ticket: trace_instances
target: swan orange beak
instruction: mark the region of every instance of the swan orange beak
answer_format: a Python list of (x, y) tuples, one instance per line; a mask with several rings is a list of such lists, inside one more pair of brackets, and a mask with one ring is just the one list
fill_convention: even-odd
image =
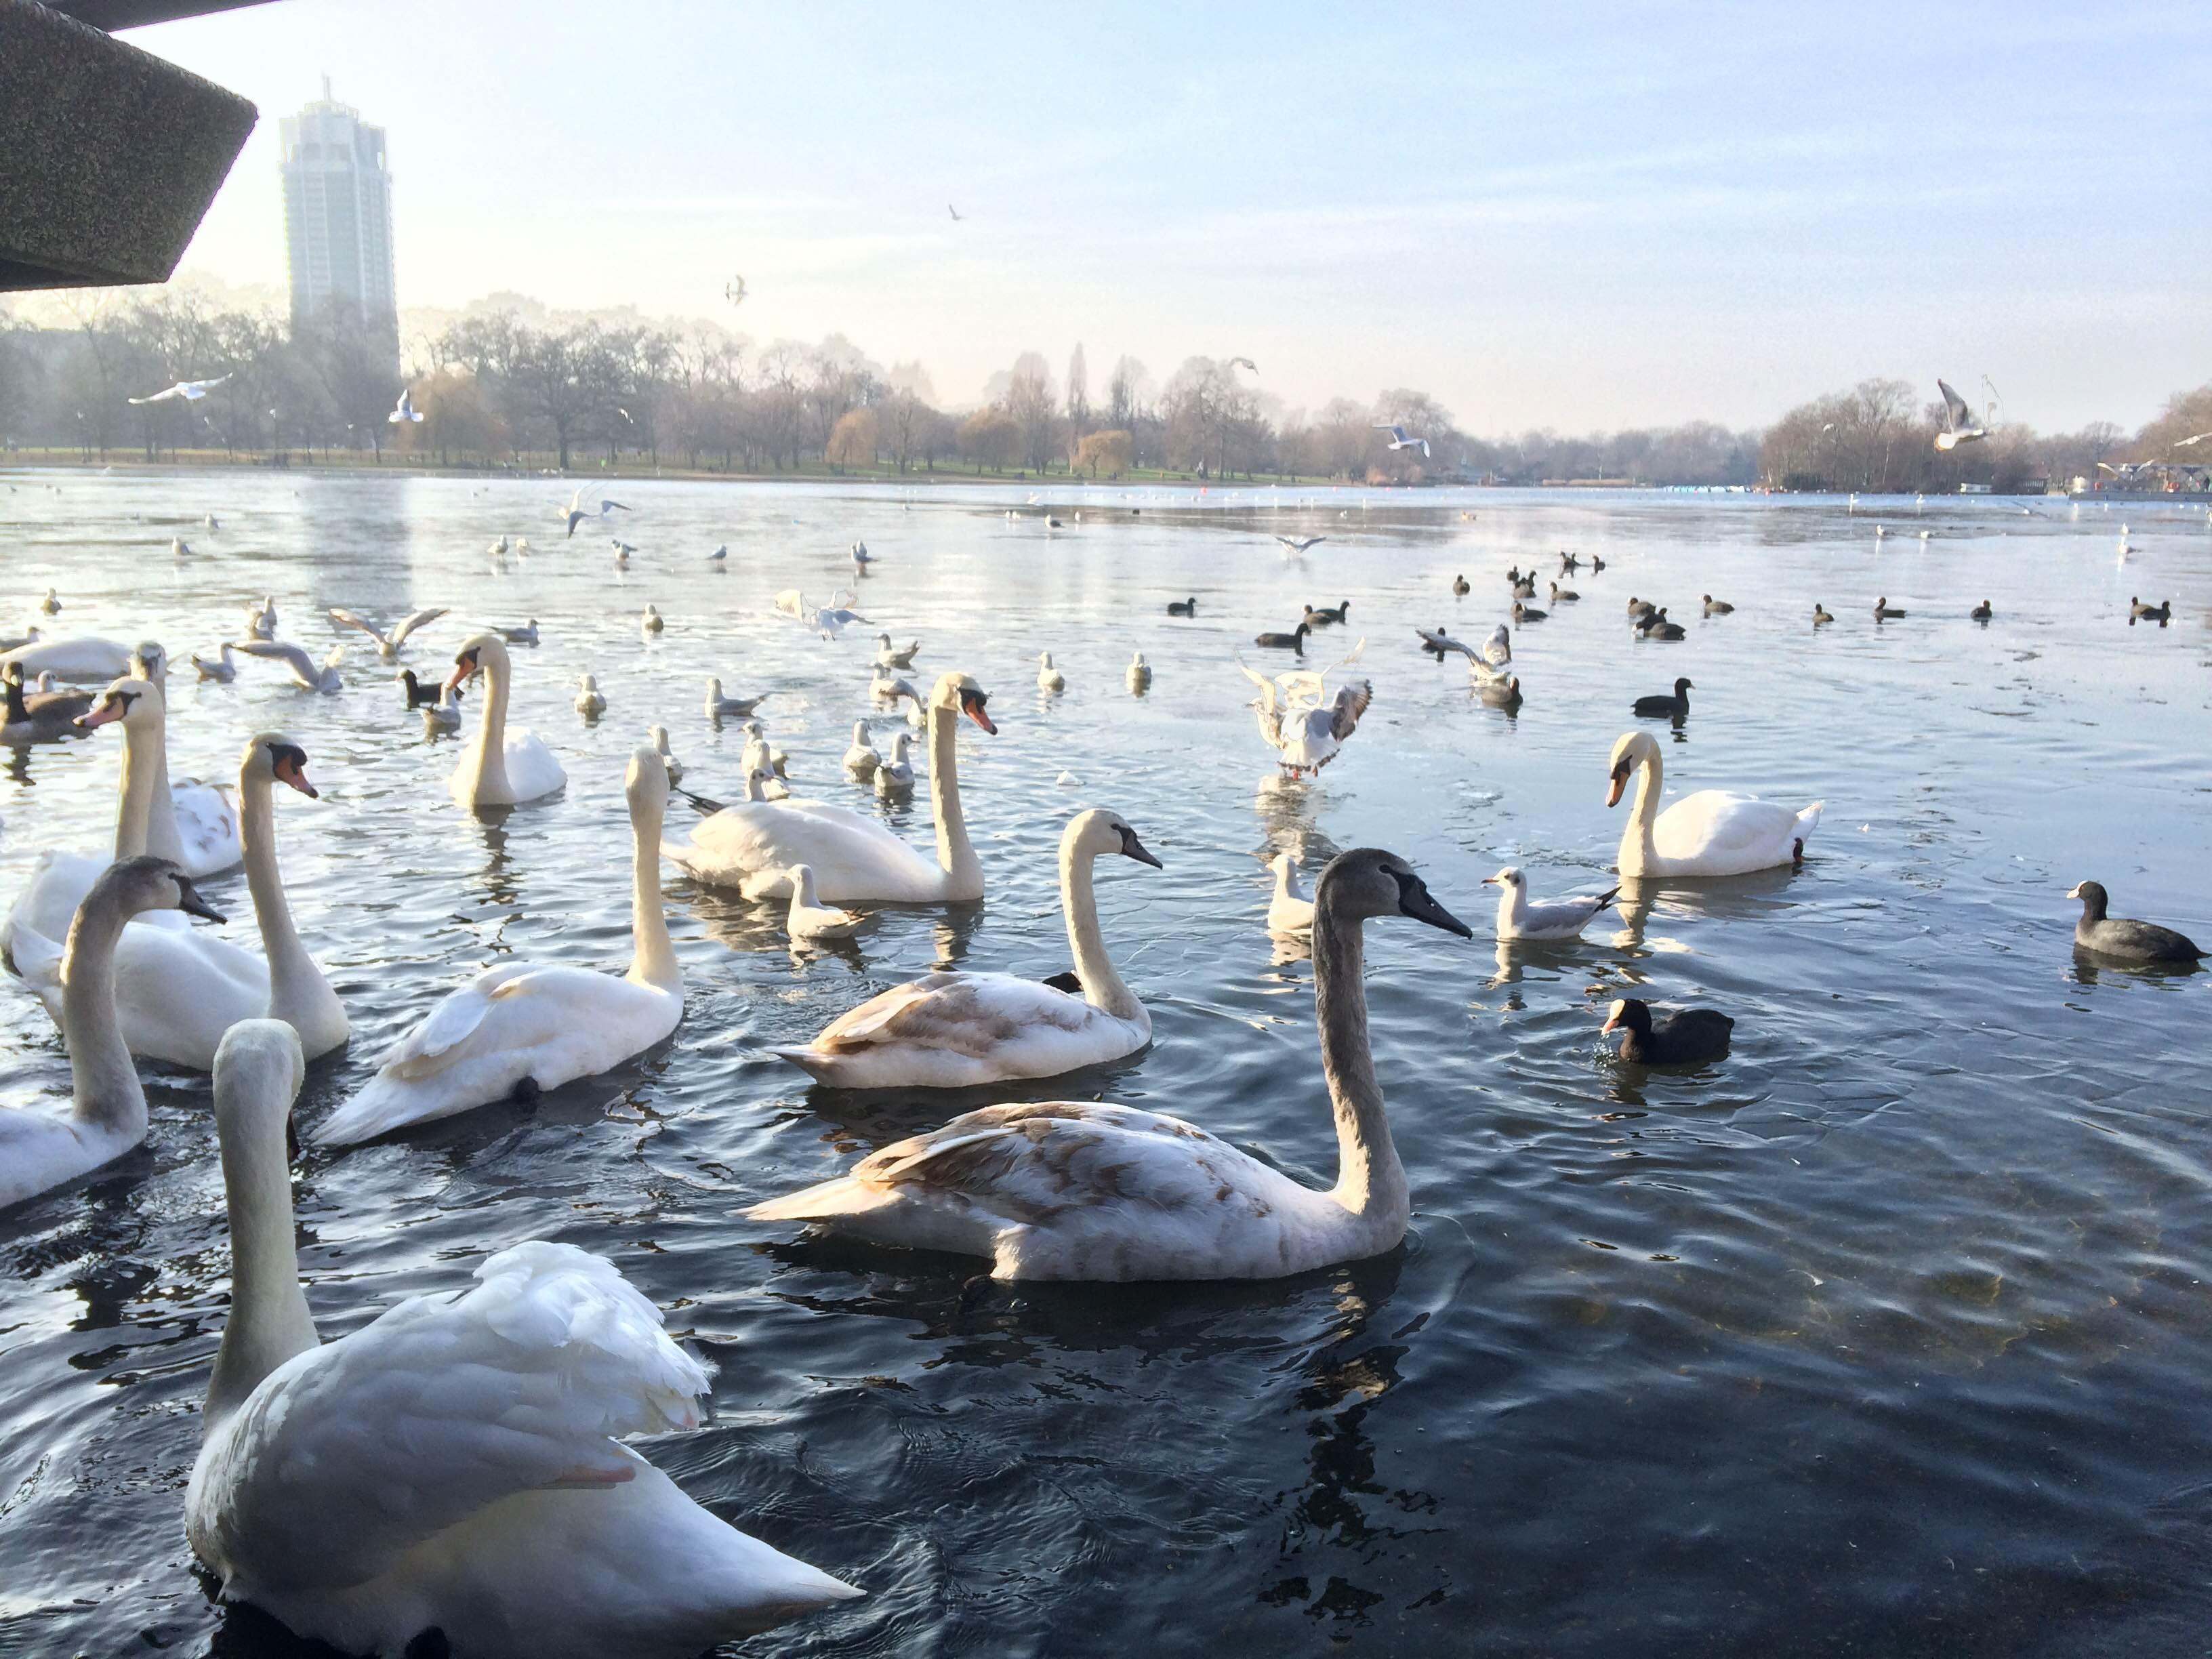
[(1617, 805), (1621, 798), (1629, 773), (1630, 768), (1625, 764), (1615, 769), (1611, 775), (1609, 787), (1605, 804), (1609, 808)]
[(445, 684), (445, 690), (457, 690), (478, 669), (477, 653), (470, 650), (457, 657), (455, 669)]
[(963, 690), (960, 694), (961, 708), (980, 727), (988, 734), (997, 735), (999, 730), (987, 712), (988, 694), (981, 691)]

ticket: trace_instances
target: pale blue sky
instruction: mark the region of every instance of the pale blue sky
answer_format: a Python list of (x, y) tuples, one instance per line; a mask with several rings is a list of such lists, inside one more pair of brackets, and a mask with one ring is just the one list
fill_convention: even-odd
[[(1475, 432), (1546, 424), (1572, 430), (1705, 416), (1743, 425), (1871, 373), (2000, 387), (2007, 416), (2045, 428), (2148, 419), (2167, 392), (2212, 379), (2212, 6), (2195, 4), (1471, 7), (742, 5), (708, 0), (278, 0), (280, 3), (137, 32), (129, 39), (253, 98), (263, 119), (185, 261), (233, 283), (283, 281), (276, 121), (317, 95), (319, 75), (390, 135), (402, 305), (451, 305), (507, 288), (562, 306), (720, 317), (761, 339), (844, 333), (880, 361), (921, 358), (946, 402), (967, 403), (1024, 348), (1060, 364), (1082, 340), (1096, 386), (1124, 349), (1163, 378), (1190, 353), (1253, 356), (1263, 385), (1295, 406), (1402, 384), (1429, 389)], [(732, 272), (751, 289), (734, 315), (720, 297)]]

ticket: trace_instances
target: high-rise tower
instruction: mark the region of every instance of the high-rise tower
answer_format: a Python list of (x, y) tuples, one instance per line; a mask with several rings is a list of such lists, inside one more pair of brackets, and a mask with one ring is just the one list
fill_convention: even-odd
[(389, 335), (395, 363), (398, 354), (391, 209), (391, 176), (386, 168), (385, 130), (362, 123), (358, 111), (332, 100), (329, 77), (323, 77), (323, 98), (280, 123), (292, 320), (295, 328), (324, 325), (336, 309), (372, 331)]

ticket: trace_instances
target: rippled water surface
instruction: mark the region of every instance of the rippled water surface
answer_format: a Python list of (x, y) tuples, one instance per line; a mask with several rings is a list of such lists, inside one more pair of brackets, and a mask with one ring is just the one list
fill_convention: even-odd
[[(546, 1236), (609, 1255), (719, 1366), (709, 1428), (646, 1447), (700, 1502), (872, 1595), (738, 1650), (783, 1654), (1322, 1652), (2007, 1655), (2203, 1650), (2212, 1517), (2212, 1229), (2203, 1039), (2212, 975), (2150, 976), (2076, 962), (2067, 888), (2093, 876), (2130, 913), (2212, 939), (2206, 516), (2158, 503), (1838, 502), (1558, 494), (1055, 494), (1065, 529), (1002, 512), (1020, 493), (624, 484), (627, 573), (588, 530), (561, 541), (556, 483), (221, 475), (13, 477), (0, 506), (9, 605), (59, 587), (62, 629), (204, 647), (263, 592), (318, 657), (336, 637), (322, 610), (453, 606), (407, 653), (424, 673), (446, 666), (467, 622), (540, 622), (543, 644), (517, 652), (516, 714), (562, 754), (565, 794), (479, 819), (444, 793), (458, 742), (427, 739), (367, 650), (334, 698), (295, 692), (258, 662), (229, 687), (172, 678), (173, 769), (217, 779), (258, 727), (297, 737), (324, 799), (279, 802), (281, 849), (301, 926), (353, 1017), (351, 1048), (313, 1067), (299, 1114), (311, 1125), (459, 978), (507, 953), (619, 969), (628, 956), (627, 753), (660, 721), (698, 790), (731, 793), (744, 736), (700, 714), (703, 677), (759, 690), (802, 793), (860, 803), (836, 766), (865, 697), (872, 629), (824, 643), (769, 611), (779, 588), (827, 598), (859, 537), (879, 556), (858, 608), (990, 690), (1001, 736), (964, 735), (961, 777), (991, 886), (981, 906), (890, 910), (849, 950), (794, 956), (773, 912), (669, 878), (688, 1011), (673, 1040), (617, 1073), (300, 1165), (301, 1263), (325, 1335), (353, 1330), (398, 1296), (459, 1285), (483, 1252)], [(821, 1091), (769, 1056), (874, 990), (945, 963), (1045, 975), (1066, 967), (1053, 850), (1072, 811), (1120, 810), (1167, 866), (1101, 869), (1104, 930), (1157, 1034), (1136, 1060), (998, 1097), (1107, 1097), (1188, 1116), (1320, 1185), (1335, 1166), (1306, 961), (1264, 933), (1267, 854), (1382, 844), (1414, 860), (1477, 941), (1391, 921), (1368, 928), (1376, 1065), (1414, 1192), (1413, 1233), (1387, 1257), (1276, 1284), (1093, 1289), (975, 1285), (976, 1263), (816, 1241), (739, 1212), (977, 1100)], [(215, 1605), (179, 1522), (229, 1259), (206, 1080), (150, 1071), (149, 1144), (86, 1182), (0, 1212), (0, 1653), (302, 1652), (269, 1620)], [(1802, 872), (1658, 892), (1565, 949), (1496, 951), (1484, 875), (1517, 862), (1540, 896), (1605, 884), (1625, 812), (1602, 806), (1609, 744), (1679, 672), (1696, 681), (1692, 715), (1665, 746), (1670, 793), (1718, 785), (1828, 807)], [(1364, 637), (1375, 703), (1342, 758), (1311, 786), (1275, 786), (1233, 658), (1256, 631), (1348, 598), (1321, 662)], [(106, 733), (20, 756), (0, 779), (0, 895), (15, 891), (37, 849), (107, 842), (119, 745)], [(1527, 702), (1510, 719), (1414, 649), (1415, 623), (1477, 640), (1502, 614), (1509, 563), (1553, 573), (1562, 547), (1608, 562), (1518, 645)], [(1690, 1075), (1626, 1068), (1597, 1037), (1608, 999), (1628, 992), (1733, 1013), (1734, 1054)], [(67, 1059), (42, 1011), (0, 982), (5, 1104), (66, 1104)], [(1668, 604), (1687, 641), (1635, 643), (1622, 616), (1632, 592)], [(2171, 629), (2126, 626), (2132, 594), (2178, 600)], [(250, 940), (250, 904), (235, 872), (206, 885)], [(612, 704), (592, 727), (570, 706), (587, 668)], [(1064, 696), (1036, 691), (1039, 649), (1067, 673)], [(1122, 687), (1133, 649), (1155, 666), (1149, 696)], [(927, 791), (891, 820), (926, 844)], [(1287, 562), (1273, 532), (1329, 538)]]

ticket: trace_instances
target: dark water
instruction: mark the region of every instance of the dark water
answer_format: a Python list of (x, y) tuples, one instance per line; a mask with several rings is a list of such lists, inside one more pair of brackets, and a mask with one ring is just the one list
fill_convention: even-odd
[[(332, 636), (320, 608), (455, 607), (410, 649), (418, 669), (446, 663), (466, 620), (542, 622), (515, 702), (568, 764), (565, 796), (479, 822), (444, 794), (458, 744), (427, 741), (365, 651), (337, 698), (295, 694), (256, 663), (230, 688), (173, 681), (173, 769), (221, 777), (258, 726), (296, 735), (325, 799), (280, 802), (282, 852), (303, 928), (353, 1015), (353, 1048), (313, 1068), (300, 1113), (311, 1124), (454, 981), (501, 952), (619, 968), (629, 952), (623, 760), (650, 720), (667, 723), (694, 787), (728, 792), (743, 738), (697, 713), (703, 676), (761, 689), (805, 791), (843, 799), (836, 763), (864, 700), (870, 629), (828, 645), (768, 613), (777, 588), (832, 589), (857, 536), (881, 557), (860, 608), (926, 647), (915, 678), (963, 667), (993, 690), (1002, 736), (963, 739), (963, 782), (992, 885), (981, 907), (892, 912), (849, 953), (793, 957), (769, 912), (671, 884), (688, 1018), (672, 1042), (615, 1075), (302, 1164), (296, 1190), (311, 1304), (327, 1337), (406, 1294), (459, 1285), (483, 1252), (547, 1236), (609, 1255), (720, 1364), (712, 1427), (647, 1448), (701, 1502), (872, 1594), (743, 1652), (900, 1653), (2099, 1654), (2204, 1651), (2212, 1518), (2212, 1230), (2203, 1040), (2212, 975), (2148, 976), (2076, 963), (2066, 888), (2094, 876), (2132, 913), (2212, 937), (2207, 524), (2179, 507), (1812, 502), (1620, 495), (1060, 497), (1065, 531), (1002, 517), (1003, 495), (625, 485), (635, 566), (617, 575), (601, 538), (559, 541), (559, 485), (217, 476), (16, 477), (0, 505), (13, 599), (60, 587), (69, 628), (204, 647), (264, 591), (318, 656)], [(1135, 1062), (998, 1097), (1106, 1096), (1188, 1115), (1323, 1184), (1335, 1153), (1311, 1025), (1310, 966), (1265, 936), (1266, 854), (1382, 843), (1413, 859), (1480, 942), (1397, 923), (1369, 928), (1377, 1066), (1415, 1194), (1413, 1234), (1389, 1257), (1273, 1285), (970, 1289), (975, 1264), (823, 1243), (738, 1219), (742, 1208), (974, 1102), (812, 1091), (762, 1048), (802, 1038), (870, 991), (946, 960), (1039, 974), (1066, 966), (1051, 854), (1067, 814), (1092, 803), (1122, 811), (1168, 866), (1103, 872), (1105, 931), (1158, 1035)], [(183, 1544), (180, 1505), (228, 1285), (221, 1188), (204, 1079), (155, 1078), (149, 1145), (86, 1182), (0, 1213), (0, 1653), (299, 1652), (270, 1621), (215, 1607)], [(1698, 687), (1668, 781), (1829, 803), (1804, 871), (1668, 893), (1566, 948), (1496, 957), (1483, 875), (1516, 861), (1540, 896), (1602, 882), (1622, 824), (1601, 802), (1627, 702), (1686, 673)], [(1231, 656), (1257, 629), (1347, 597), (1376, 699), (1345, 756), (1315, 787), (1275, 788)], [(1502, 614), (1503, 569), (1565, 546), (1611, 565), (1520, 644), (1527, 705), (1510, 720), (1412, 647), (1417, 621), (1476, 639)], [(29, 753), (0, 782), (0, 894), (44, 845), (98, 848), (109, 836), (117, 745), (104, 737)], [(1629, 989), (1733, 1013), (1735, 1054), (1700, 1074), (1638, 1074), (1604, 1056), (1596, 1033), (1607, 1000)], [(6, 1104), (66, 1101), (66, 1058), (41, 1012), (12, 988), (0, 998)], [(1691, 627), (1683, 645), (1632, 644), (1621, 615), (1630, 592), (1658, 598)], [(574, 674), (592, 669), (613, 704), (595, 729), (571, 712)], [(2124, 626), (2133, 593), (2180, 601), (2170, 629)], [(1049, 703), (1033, 687), (1046, 647), (1071, 684)], [(483, 548), (502, 531), (540, 550), (495, 567)], [(1155, 665), (1148, 698), (1121, 688), (1132, 648)], [(1286, 565), (1274, 530), (1331, 538)], [(210, 884), (248, 931), (242, 878)], [(927, 793), (892, 817), (926, 843)], [(671, 624), (647, 644), (635, 619), (649, 599)], [(1876, 593), (1912, 614), (1877, 630)], [(1701, 592), (1741, 608), (1698, 623)]]

